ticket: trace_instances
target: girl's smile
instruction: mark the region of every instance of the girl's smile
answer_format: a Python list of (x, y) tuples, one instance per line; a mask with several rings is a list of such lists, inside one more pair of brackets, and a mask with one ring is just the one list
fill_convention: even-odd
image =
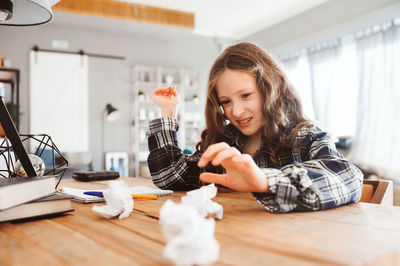
[(252, 119), (251, 117), (249, 118), (244, 119), (240, 120), (237, 120), (238, 123), (240, 127), (248, 127), (246, 126), (250, 125), (250, 123)]

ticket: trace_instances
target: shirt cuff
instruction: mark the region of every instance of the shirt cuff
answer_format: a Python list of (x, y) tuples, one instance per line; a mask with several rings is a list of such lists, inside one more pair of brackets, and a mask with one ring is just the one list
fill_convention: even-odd
[(289, 165), (280, 169), (268, 168), (261, 169), (264, 173), (267, 179), (270, 192), (276, 193), (278, 185), (290, 185), (294, 182), (299, 184), (298, 189), (301, 191), (303, 191), (312, 185), (312, 183), (307, 173), (306, 169), (293, 165)]
[(162, 118), (155, 119), (151, 121), (150, 120), (149, 127), (150, 135), (153, 135), (157, 133), (157, 132), (166, 131), (178, 131), (179, 127), (179, 124), (177, 120), (178, 119), (166, 117), (162, 117)]
[(267, 178), (269, 192), (274, 193), (276, 193), (278, 182), (282, 182), (280, 181), (284, 180), (285, 174), (281, 171), (277, 169), (271, 168), (261, 168), (261, 169), (264, 173), (266, 178)]

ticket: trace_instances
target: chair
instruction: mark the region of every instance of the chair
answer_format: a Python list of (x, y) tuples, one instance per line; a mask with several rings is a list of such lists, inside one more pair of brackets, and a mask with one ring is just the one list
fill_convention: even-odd
[(363, 183), (362, 195), (359, 201), (360, 202), (370, 203), (391, 206), (393, 206), (393, 182), (388, 180), (364, 180)]

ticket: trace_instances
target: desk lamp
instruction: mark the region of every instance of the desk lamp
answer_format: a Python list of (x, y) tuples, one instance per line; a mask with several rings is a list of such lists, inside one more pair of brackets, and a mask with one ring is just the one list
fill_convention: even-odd
[(119, 113), (117, 108), (113, 107), (109, 102), (106, 106), (104, 111), (106, 119), (109, 121), (114, 121), (119, 117)]
[[(119, 113), (118, 109), (113, 106), (109, 103), (105, 106), (105, 107), (102, 113), (102, 117), (101, 122), (102, 123), (101, 128), (101, 156), (103, 157), (103, 156), (104, 152), (104, 145), (105, 141), (104, 134), (105, 129), (104, 128), (104, 120), (110, 121), (114, 121), (119, 118)], [(102, 158), (103, 166), (104, 164), (104, 158), (103, 158)]]
[(60, 1), (58, 0), (0, 0), (0, 25), (17, 26), (25, 26), (38, 25), (46, 23), (50, 21), (53, 17), (53, 13), (50, 7)]

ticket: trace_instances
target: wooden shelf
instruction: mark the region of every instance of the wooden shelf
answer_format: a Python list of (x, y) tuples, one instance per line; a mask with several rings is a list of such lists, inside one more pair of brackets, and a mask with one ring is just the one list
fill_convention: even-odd
[(0, 67), (0, 82), (8, 82), (8, 83), (17, 81), (17, 80), (19, 77), (19, 72), (20, 70), (16, 68), (2, 67)]
[[(132, 132), (132, 153), (135, 154), (136, 161), (134, 162), (135, 168), (135, 176), (139, 175), (139, 162), (141, 164), (144, 154), (139, 155), (140, 151), (143, 152), (142, 148), (147, 144), (147, 138), (143, 142), (143, 131), (147, 131), (149, 126), (150, 118), (156, 118), (160, 117), (159, 113), (159, 109), (150, 98), (150, 94), (154, 89), (168, 86), (167, 79), (177, 88), (181, 98), (181, 105), (178, 111), (178, 119), (179, 123), (178, 140), (180, 148), (185, 148), (187, 145), (194, 146), (198, 141), (187, 142), (187, 138), (185, 137), (186, 131), (200, 131), (202, 127), (201, 120), (196, 125), (191, 121), (196, 112), (196, 117), (200, 115), (203, 116), (203, 107), (200, 87), (199, 72), (195, 71), (177, 68), (168, 68), (157, 66), (149, 66), (137, 65), (132, 68), (131, 78), (132, 90), (131, 95), (133, 95), (132, 102), (132, 112), (131, 116), (133, 121), (135, 121)], [(196, 93), (199, 97), (198, 101), (193, 101), (192, 95)], [(139, 98), (138, 91), (142, 91), (145, 95)], [(145, 117), (144, 114), (142, 109), (145, 109)], [(147, 118), (142, 120), (139, 118)], [(196, 86), (192, 85), (193, 82)]]
[[(4, 67), (0, 67), (0, 82), (5, 83), (7, 83), (11, 85), (11, 103), (16, 106), (16, 110), (19, 110), (19, 88), (20, 74), (20, 70), (17, 68)], [(17, 129), (18, 131), (19, 129), (19, 117), (17, 114), (16, 119), (14, 122)]]

